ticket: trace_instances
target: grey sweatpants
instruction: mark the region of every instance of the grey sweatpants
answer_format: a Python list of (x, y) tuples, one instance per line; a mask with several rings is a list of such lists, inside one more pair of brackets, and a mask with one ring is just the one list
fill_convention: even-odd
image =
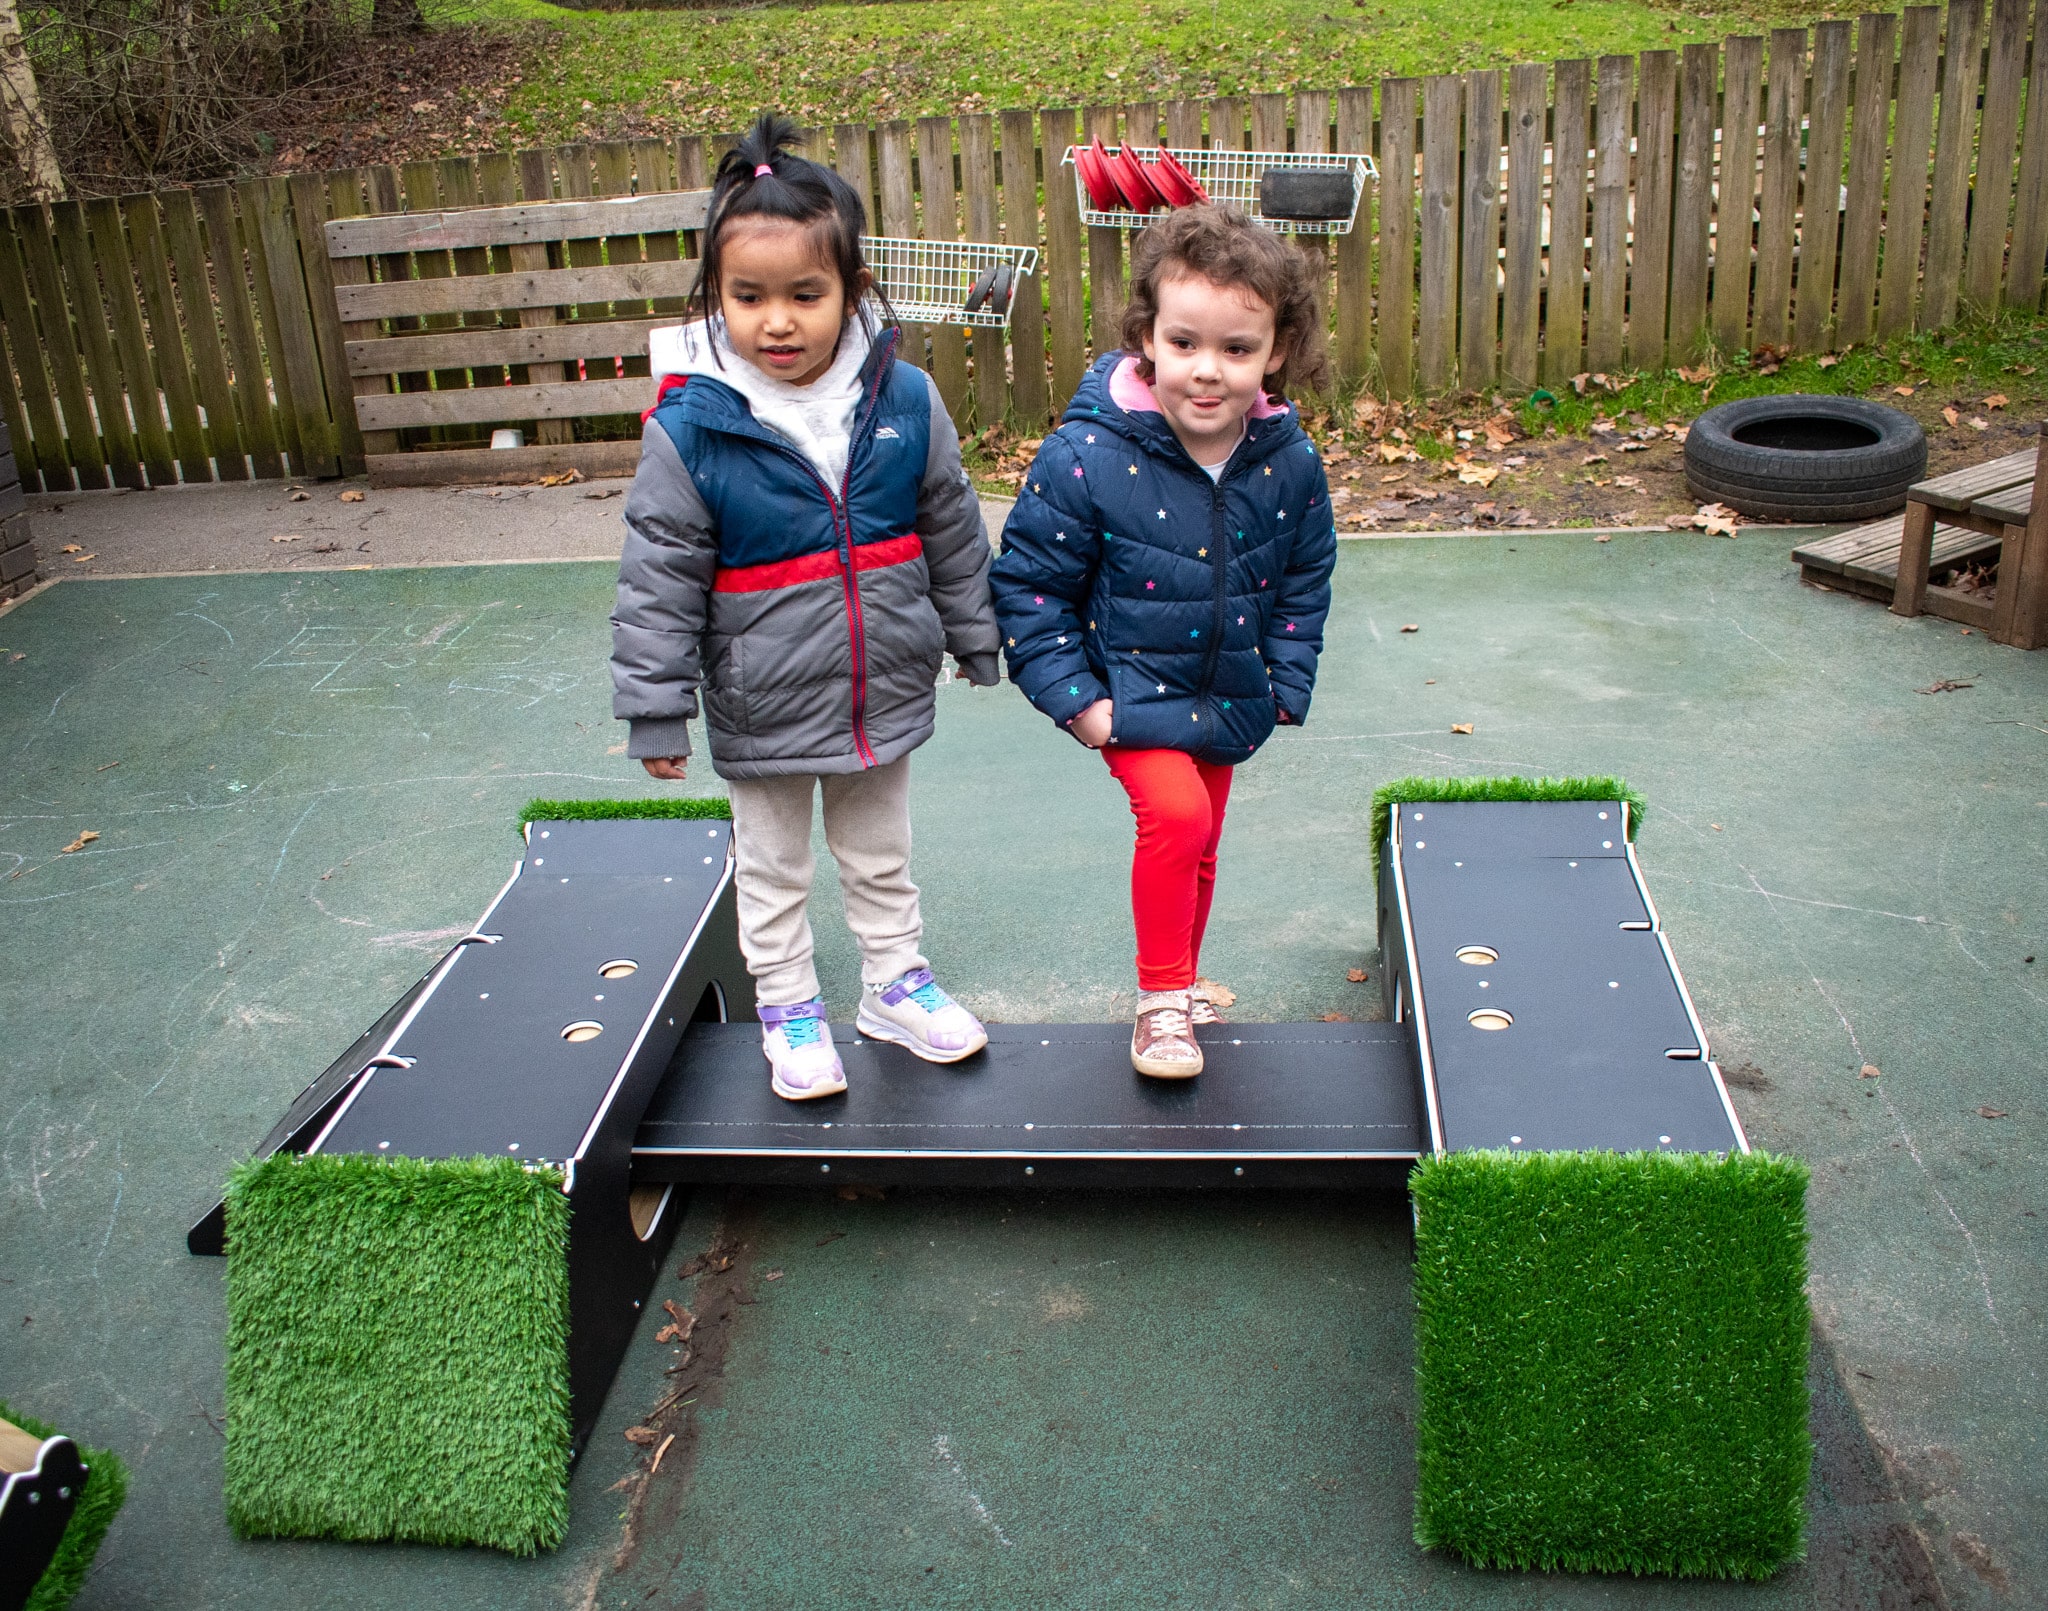
[(847, 918), (863, 952), (863, 983), (877, 988), (927, 963), (919, 948), (922, 929), (918, 890), (908, 876), (911, 835), (908, 806), (909, 757), (859, 773), (790, 776), (729, 781), (736, 852), (736, 887), (741, 948), (762, 1005), (791, 1005), (820, 995), (807, 907), (815, 869), (812, 836), (815, 797), (822, 788), (826, 843), (837, 863)]

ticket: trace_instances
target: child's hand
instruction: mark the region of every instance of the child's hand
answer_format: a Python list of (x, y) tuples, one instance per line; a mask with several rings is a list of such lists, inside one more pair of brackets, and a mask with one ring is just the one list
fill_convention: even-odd
[(686, 758), (681, 757), (643, 759), (643, 766), (647, 773), (655, 779), (667, 781), (684, 781)]
[(1107, 698), (1095, 702), (1070, 723), (1070, 730), (1075, 737), (1090, 748), (1100, 749), (1108, 743), (1112, 732), (1113, 702)]

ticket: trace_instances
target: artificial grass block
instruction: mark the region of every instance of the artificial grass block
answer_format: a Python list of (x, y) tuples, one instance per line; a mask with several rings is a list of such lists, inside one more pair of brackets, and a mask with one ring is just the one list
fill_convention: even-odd
[(510, 1158), (451, 1160), (279, 1154), (238, 1167), (226, 1195), (228, 1310), (226, 1493), (229, 1522), (239, 1534), (485, 1544), (523, 1556), (559, 1544), (566, 1529), (571, 1434), (568, 1359), (568, 1203), (558, 1171), (526, 1168)]
[(535, 821), (639, 819), (731, 820), (731, 802), (724, 798), (678, 798), (656, 797), (642, 799), (530, 800), (520, 812), (520, 825)]
[(1375, 789), (1372, 799), (1371, 844), (1376, 848), (1385, 842), (1390, 826), (1390, 813), (1393, 803), (1489, 801), (1543, 801), (1620, 800), (1628, 803), (1627, 836), (1633, 841), (1646, 806), (1645, 798), (1619, 778), (1604, 776), (1569, 778), (1483, 777), (1435, 778), (1417, 776), (1394, 780)]
[[(128, 1474), (120, 1459), (109, 1451), (80, 1447), (79, 1453), (89, 1472), (54, 1556), (31, 1592), (22, 1611), (64, 1611), (81, 1588), (103, 1539), (126, 1497)], [(39, 1440), (55, 1435), (59, 1428), (15, 1411), (0, 1401), (0, 1420), (6, 1420)]]
[(1761, 1578), (1800, 1553), (1811, 1454), (1805, 1374), (1808, 1346), (1803, 1162), (1760, 1155), (1471, 1152), (1424, 1159), (1415, 1174), (1418, 1413), (1417, 1540), (1489, 1567)]

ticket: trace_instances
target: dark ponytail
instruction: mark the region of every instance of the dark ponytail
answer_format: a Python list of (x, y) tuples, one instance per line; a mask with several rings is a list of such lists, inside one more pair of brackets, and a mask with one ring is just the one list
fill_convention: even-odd
[(794, 152), (802, 137), (794, 125), (776, 114), (765, 112), (720, 162), (716, 172), (704, 231), (699, 281), (692, 295), (691, 313), (706, 319), (719, 307), (721, 272), (721, 237), (727, 225), (750, 216), (786, 220), (805, 227), (823, 261), (833, 266), (871, 337), (877, 332), (868, 296), (879, 300), (891, 323), (895, 313), (873, 281), (861, 247), (867, 217), (861, 197), (839, 174)]

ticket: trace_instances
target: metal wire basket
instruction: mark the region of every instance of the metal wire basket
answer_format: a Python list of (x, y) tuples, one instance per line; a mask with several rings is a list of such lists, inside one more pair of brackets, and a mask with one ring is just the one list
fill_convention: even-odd
[[(1212, 202), (1235, 206), (1245, 211), (1253, 222), (1279, 232), (1343, 236), (1353, 229), (1365, 182), (1378, 176), (1376, 165), (1368, 154), (1245, 151), (1131, 146), (1132, 153), (1144, 162), (1156, 161), (1162, 150), (1169, 153), (1200, 183)], [(1339, 220), (1268, 219), (1259, 210), (1260, 178), (1268, 169), (1330, 169), (1349, 168), (1352, 181), (1351, 215)], [(1082, 224), (1093, 227), (1140, 228), (1152, 215), (1124, 207), (1107, 210), (1096, 208), (1075, 159), (1075, 147), (1069, 146), (1062, 160), (1072, 170)], [(1122, 148), (1108, 147), (1113, 156)]]
[[(1039, 256), (1037, 248), (1016, 248), (1001, 244), (863, 236), (863, 252), (880, 288), (903, 322), (932, 325), (948, 324), (1000, 328), (1008, 326), (1010, 312), (1036, 270)], [(966, 305), (985, 270), (1006, 264), (1013, 273), (1009, 293), (998, 308), (985, 303), (970, 312)]]

